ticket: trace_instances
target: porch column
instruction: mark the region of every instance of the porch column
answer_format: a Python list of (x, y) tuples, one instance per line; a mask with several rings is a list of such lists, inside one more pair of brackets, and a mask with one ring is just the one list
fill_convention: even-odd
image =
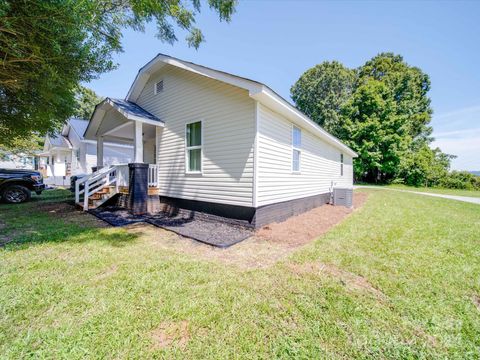
[(103, 142), (103, 138), (102, 136), (98, 136), (97, 139), (97, 170), (101, 169), (103, 166), (103, 148), (104, 150)]
[(144, 162), (143, 151), (143, 123), (135, 120), (134, 125), (134, 163), (142, 163)]

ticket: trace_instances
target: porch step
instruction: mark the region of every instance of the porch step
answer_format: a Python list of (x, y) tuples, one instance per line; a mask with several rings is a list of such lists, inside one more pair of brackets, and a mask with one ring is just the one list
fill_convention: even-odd
[(94, 194), (89, 197), (89, 200), (98, 200), (103, 198), (103, 194), (104, 195), (108, 193), (100, 192), (98, 192)]
[(149, 187), (148, 190), (148, 195), (159, 195), (159, 189), (155, 187)]

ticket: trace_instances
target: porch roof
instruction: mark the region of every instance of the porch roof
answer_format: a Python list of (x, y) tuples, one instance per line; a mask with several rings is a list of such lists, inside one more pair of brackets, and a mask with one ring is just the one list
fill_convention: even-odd
[(71, 149), (72, 145), (68, 139), (60, 133), (57, 133), (50, 136), (49, 137), (49, 141), (51, 145), (52, 148), (60, 148)]
[(139, 118), (151, 120), (156, 121), (163, 123), (164, 122), (138, 105), (130, 101), (110, 98), (106, 98), (105, 101), (108, 101), (114, 108), (120, 112), (129, 119), (134, 120), (139, 120), (134, 118)]

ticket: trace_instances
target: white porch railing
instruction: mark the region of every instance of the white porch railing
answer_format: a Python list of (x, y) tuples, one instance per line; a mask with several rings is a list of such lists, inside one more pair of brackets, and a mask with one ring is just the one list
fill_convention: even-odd
[(154, 164), (149, 164), (148, 175), (148, 186), (151, 187), (158, 187), (158, 166)]
[(88, 205), (89, 197), (94, 194), (100, 191), (105, 187), (110, 185), (116, 181), (116, 177), (117, 167), (115, 166), (103, 168), (91, 174), (80, 179), (76, 180), (75, 187), (75, 202), (80, 204), (80, 197), (83, 193), (83, 208), (85, 211), (88, 210)]
[[(75, 184), (75, 203), (83, 205), (83, 209), (86, 211), (89, 207), (89, 197), (96, 193), (101, 191), (106, 187), (115, 184), (115, 191), (110, 192), (111, 196), (110, 197), (119, 192), (120, 187), (129, 187), (129, 168), (127, 164), (123, 164), (121, 165), (116, 165), (103, 168), (89, 175), (77, 180)], [(158, 187), (158, 167), (154, 164), (149, 164), (148, 173), (148, 187)], [(82, 203), (80, 203), (80, 199), (83, 194)]]

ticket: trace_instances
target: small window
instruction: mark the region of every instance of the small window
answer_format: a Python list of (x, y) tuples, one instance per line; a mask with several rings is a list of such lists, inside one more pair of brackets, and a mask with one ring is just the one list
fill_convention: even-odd
[(340, 154), (340, 175), (343, 176), (344, 174), (344, 155), (342, 154)]
[(202, 170), (202, 122), (198, 122), (186, 124), (186, 168), (188, 173), (200, 173)]
[(301, 154), (301, 129), (295, 126), (293, 126), (292, 131), (292, 171), (295, 172), (300, 172)]
[(154, 87), (154, 91), (155, 95), (163, 91), (164, 85), (163, 80), (159, 80), (161, 81), (156, 82)]

